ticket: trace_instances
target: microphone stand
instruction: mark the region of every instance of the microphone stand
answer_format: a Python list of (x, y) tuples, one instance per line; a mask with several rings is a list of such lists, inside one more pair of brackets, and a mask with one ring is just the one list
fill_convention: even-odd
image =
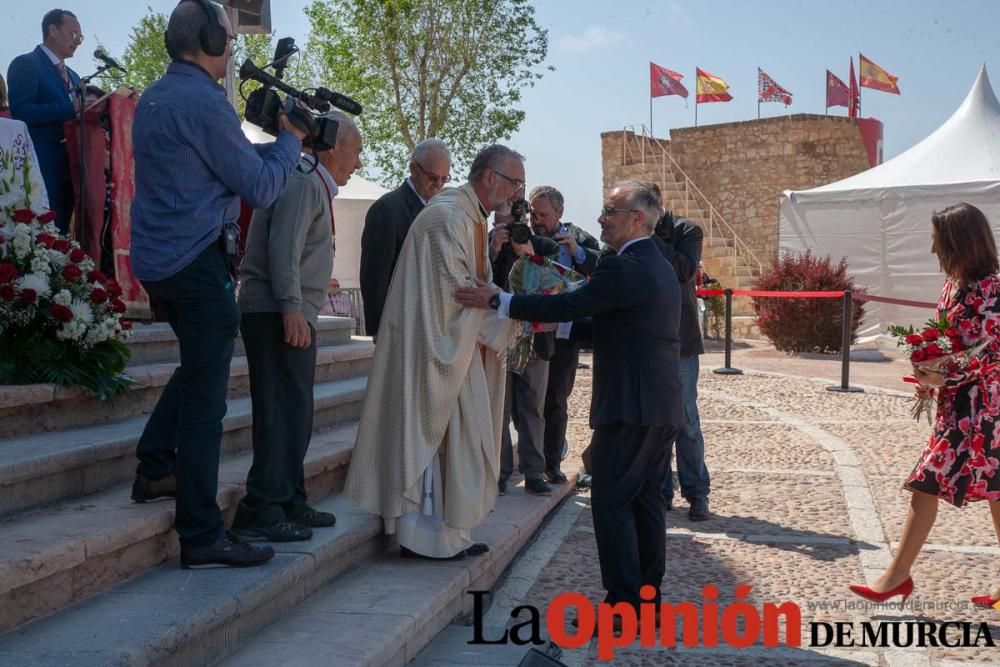
[[(104, 65), (91, 75), (80, 78), (77, 84), (73, 87), (73, 92), (79, 103), (77, 136), (78, 148), (78, 194), (75, 213), (77, 222), (79, 242), (86, 251), (85, 244), (86, 226), (85, 221), (86, 192), (86, 159), (87, 145), (84, 121), (85, 115), (86, 87), (93, 79), (111, 68), (111, 65)], [(99, 265), (99, 258), (93, 258)]]

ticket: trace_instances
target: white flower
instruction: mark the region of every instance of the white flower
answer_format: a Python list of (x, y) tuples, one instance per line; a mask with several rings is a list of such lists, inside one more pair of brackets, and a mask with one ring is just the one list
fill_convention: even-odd
[(38, 297), (44, 297), (49, 295), (51, 291), (47, 276), (37, 273), (32, 273), (20, 277), (15, 281), (15, 285), (19, 292), (29, 288), (34, 291)]
[(89, 303), (77, 299), (73, 299), (69, 306), (74, 316), (73, 324), (80, 323), (87, 325), (91, 324), (94, 319), (93, 311)]
[(49, 274), (50, 262), (46, 249), (42, 248), (35, 251), (30, 260), (30, 272), (45, 275)]
[(58, 292), (53, 298), (54, 303), (60, 305), (65, 306), (69, 306), (72, 300), (72, 296), (68, 290), (64, 289)]
[(47, 249), (47, 257), (50, 262), (59, 269), (62, 269), (69, 261), (68, 256), (54, 249)]

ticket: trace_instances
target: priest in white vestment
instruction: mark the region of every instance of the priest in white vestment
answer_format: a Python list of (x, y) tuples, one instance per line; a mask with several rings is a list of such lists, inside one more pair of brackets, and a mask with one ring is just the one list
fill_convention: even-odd
[(498, 319), (495, 311), (464, 309), (452, 297), (458, 286), (475, 286), (475, 280), (493, 281), (487, 247), (487, 217), (493, 210), (522, 195), (525, 179), (523, 157), (505, 146), (493, 145), (482, 150), (471, 165), (468, 184), (440, 191), (417, 216), (405, 240), (390, 285), (344, 494), (361, 507), (383, 517), (387, 534), (396, 533), (403, 555), (453, 559), (487, 552), (488, 546), (471, 542), (471, 530), (492, 510), (497, 496), (507, 348), (513, 333), (513, 321)]

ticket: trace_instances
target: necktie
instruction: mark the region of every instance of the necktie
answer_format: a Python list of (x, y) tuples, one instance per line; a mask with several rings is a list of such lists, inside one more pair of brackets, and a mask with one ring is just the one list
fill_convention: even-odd
[(68, 71), (66, 67), (64, 61), (57, 64), (57, 68), (64, 83), (64, 85), (67, 91), (70, 91), (72, 86)]

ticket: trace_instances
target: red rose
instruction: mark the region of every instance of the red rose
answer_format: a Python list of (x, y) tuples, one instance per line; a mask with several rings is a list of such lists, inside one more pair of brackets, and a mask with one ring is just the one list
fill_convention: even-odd
[(544, 260), (541, 256), (535, 255), (534, 255), (530, 257), (530, 261), (534, 264), (538, 265), (542, 265), (544, 264)]
[(85, 251), (79, 248), (74, 248), (70, 253), (69, 257), (72, 262), (77, 263), (82, 261), (88, 257)]
[(18, 271), (16, 266), (9, 262), (7, 263), (0, 264), (0, 283), (9, 283), (18, 277)]
[(108, 299), (108, 293), (103, 289), (97, 287), (92, 290), (90, 294), (90, 299), (92, 303), (97, 304), (105, 303)]
[(56, 218), (56, 212), (50, 209), (45, 213), (39, 216), (38, 217), (39, 222), (44, 223), (48, 223), (52, 221)]
[(906, 343), (910, 345), (917, 346), (921, 345), (924, 341), (923, 337), (919, 334), (909, 334), (904, 339)]
[(19, 298), (20, 302), (24, 304), (33, 304), (37, 298), (37, 294), (35, 290), (29, 289), (22, 289)]
[(71, 248), (71, 244), (69, 240), (65, 239), (57, 239), (52, 245), (52, 249), (62, 253), (68, 253)]
[(914, 363), (923, 361), (927, 358), (925, 350), (920, 347), (912, 352), (910, 359)]
[(113, 298), (117, 298), (121, 297), (123, 293), (122, 289), (117, 282), (111, 280), (106, 283), (105, 287), (109, 295)]
[(12, 285), (6, 284), (1, 286), (0, 287), (0, 297), (5, 301), (9, 302), (14, 300), (16, 296), (15, 290)]
[(98, 282), (104, 283), (107, 281), (107, 277), (104, 273), (100, 271), (95, 270), (89, 272), (87, 276), (87, 282), (91, 283)]
[(42, 233), (44, 234), (39, 234), (36, 238), (36, 243), (45, 247), (51, 249), (56, 241), (55, 237), (51, 235)]
[(961, 338), (951, 338), (950, 340), (953, 353), (962, 351), (966, 349), (963, 342)]
[(70, 322), (73, 318), (73, 313), (68, 307), (58, 304), (54, 304), (50, 307), (49, 312), (50, 316), (57, 321), (65, 323)]
[(82, 270), (77, 266), (73, 264), (69, 264), (62, 270), (62, 275), (65, 280), (70, 282), (75, 281), (81, 278), (83, 274)]
[(120, 321), (121, 327), (124, 331), (127, 331), (132, 329), (132, 322), (133, 321), (124, 319)]
[(110, 310), (116, 313), (123, 313), (127, 311), (127, 307), (121, 299), (116, 299), (110, 303)]
[(921, 335), (924, 341), (932, 342), (938, 340), (941, 334), (940, 331), (934, 328), (928, 328), (923, 331)]
[(566, 271), (566, 269), (560, 265), (559, 264), (555, 264), (553, 265), (559, 273), (560, 275), (564, 275)]
[(940, 357), (944, 354), (943, 350), (935, 343), (931, 343), (924, 348), (925, 355), (927, 360), (936, 359)]
[(13, 212), (12, 217), (12, 221), (19, 223), (28, 223), (35, 219), (35, 213), (29, 209), (18, 209)]

